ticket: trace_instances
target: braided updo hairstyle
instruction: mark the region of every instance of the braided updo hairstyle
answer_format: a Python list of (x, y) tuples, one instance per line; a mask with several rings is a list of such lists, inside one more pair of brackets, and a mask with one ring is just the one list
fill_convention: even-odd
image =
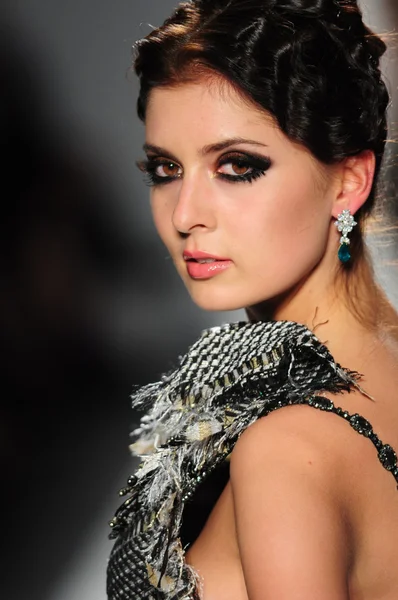
[(361, 226), (353, 230), (351, 241), (354, 258), (345, 268), (355, 269), (358, 257), (364, 253), (363, 234), (364, 219), (371, 213), (375, 201), (378, 177), (384, 153), (387, 135), (386, 109), (389, 103), (389, 95), (380, 73), (380, 59), (386, 50), (386, 44), (365, 25), (356, 0), (195, 0), (180, 4), (170, 18), (136, 45), (135, 69), (141, 84), (138, 102), (138, 115), (144, 122), (149, 95), (154, 87), (172, 86), (197, 80), (204, 75), (216, 74), (231, 83), (241, 94), (272, 115), (287, 138), (304, 146), (323, 164), (332, 164), (367, 149), (373, 151), (376, 158), (376, 174), (370, 197), (355, 216)]

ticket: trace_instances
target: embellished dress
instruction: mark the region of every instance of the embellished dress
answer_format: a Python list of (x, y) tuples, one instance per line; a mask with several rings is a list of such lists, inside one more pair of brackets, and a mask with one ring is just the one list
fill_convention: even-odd
[(133, 433), (135, 440), (132, 449), (142, 460), (135, 474), (129, 479), (127, 487), (119, 492), (126, 498), (111, 522), (112, 532), (110, 537), (116, 539), (109, 559), (107, 573), (107, 600), (201, 600), (201, 583), (199, 575), (184, 561), (185, 549), (199, 534), (210, 512), (228, 479), (228, 458), (242, 432), (258, 419), (286, 406), (305, 404), (320, 410), (334, 413), (347, 421), (347, 425), (373, 443), (380, 462), (398, 482), (397, 456), (391, 446), (382, 443), (369, 422), (357, 414), (351, 415), (323, 396), (323, 392), (335, 393), (357, 389), (366, 395), (358, 383), (361, 375), (341, 367), (312, 332), (304, 326), (288, 320), (253, 323), (240, 322), (206, 330), (181, 360), (178, 368), (158, 382), (139, 389), (133, 396), (133, 406), (146, 411), (137, 430)]

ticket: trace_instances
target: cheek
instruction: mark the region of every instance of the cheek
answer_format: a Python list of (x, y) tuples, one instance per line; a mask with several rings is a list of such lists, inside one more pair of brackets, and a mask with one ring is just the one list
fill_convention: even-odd
[(253, 265), (266, 263), (271, 266), (274, 264), (276, 272), (280, 269), (293, 264), (312, 262), (323, 249), (326, 243), (327, 233), (329, 229), (329, 220), (327, 214), (327, 204), (320, 191), (316, 191), (312, 183), (298, 181), (295, 187), (283, 185), (273, 186), (269, 185), (258, 195), (248, 198), (244, 209), (230, 221), (236, 240), (240, 240), (241, 249), (251, 250), (246, 254)]
[(169, 247), (172, 231), (172, 219), (173, 205), (166, 195), (157, 193), (162, 190), (152, 190), (151, 193), (150, 203), (153, 221), (159, 236), (165, 245)]

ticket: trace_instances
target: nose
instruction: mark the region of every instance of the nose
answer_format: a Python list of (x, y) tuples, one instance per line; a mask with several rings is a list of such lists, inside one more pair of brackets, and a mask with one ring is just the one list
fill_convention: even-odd
[(187, 235), (197, 228), (212, 230), (216, 227), (216, 208), (211, 187), (211, 182), (208, 178), (198, 173), (191, 177), (185, 177), (182, 181), (177, 199), (172, 216), (172, 221), (175, 228), (180, 234)]

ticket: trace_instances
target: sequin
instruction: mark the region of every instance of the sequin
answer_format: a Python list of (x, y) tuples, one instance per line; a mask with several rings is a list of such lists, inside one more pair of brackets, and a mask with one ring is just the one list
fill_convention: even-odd
[(393, 471), (397, 466), (397, 455), (393, 449), (390, 445), (386, 444), (381, 449), (379, 452), (379, 458), (384, 467), (389, 471)]
[(364, 418), (358, 414), (354, 414), (354, 415), (350, 417), (350, 423), (353, 428), (359, 433), (367, 437), (374, 431), (370, 423)]
[(318, 396), (313, 396), (308, 400), (308, 404), (313, 407), (318, 408), (325, 411), (329, 411), (333, 410), (333, 403), (331, 400), (324, 397)]

